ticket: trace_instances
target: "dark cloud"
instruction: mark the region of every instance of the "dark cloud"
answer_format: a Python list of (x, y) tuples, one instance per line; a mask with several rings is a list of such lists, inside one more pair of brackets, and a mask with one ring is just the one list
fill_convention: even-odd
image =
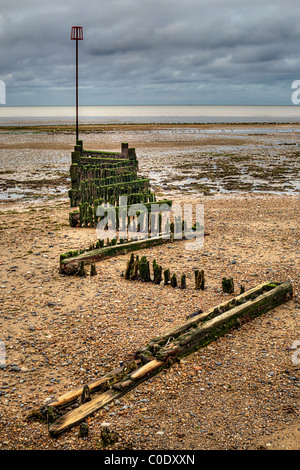
[(74, 104), (74, 79), (75, 45), (70, 39), (71, 26), (79, 24), (84, 27), (84, 38), (79, 47), (80, 77), (80, 98), (82, 104), (270, 104), (291, 104), (291, 83), (300, 77), (300, 54), (298, 50), (300, 35), (299, 15), (300, 4), (293, 0), (282, 1), (232, 0), (113, 0), (59, 1), (43, 2), (37, 1), (1, 0), (0, 33), (1, 54), (0, 79), (5, 81), (7, 89), (7, 104), (13, 105), (32, 104)]

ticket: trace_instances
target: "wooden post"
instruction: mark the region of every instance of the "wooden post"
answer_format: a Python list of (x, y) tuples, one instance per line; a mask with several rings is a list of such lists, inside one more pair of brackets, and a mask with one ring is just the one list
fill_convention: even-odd
[(166, 285), (170, 284), (170, 271), (171, 270), (167, 269), (165, 270), (164, 271), (164, 285)]
[(81, 403), (82, 404), (83, 404), (91, 400), (90, 394), (90, 390), (88, 385), (85, 385), (83, 388), (80, 401)]
[(195, 289), (200, 290), (204, 290), (205, 286), (205, 281), (204, 270), (196, 270), (195, 273)]
[(130, 280), (134, 281), (139, 279), (139, 256), (137, 255), (134, 261), (133, 266), (132, 273), (130, 279)]
[(79, 269), (77, 274), (79, 275), (77, 276), (84, 277), (86, 276), (85, 266), (84, 265), (84, 261), (81, 261)]
[(139, 268), (140, 278), (142, 282), (150, 282), (151, 278), (150, 275), (150, 271), (149, 262), (146, 257), (147, 256), (142, 256), (141, 260), (139, 262)]
[(177, 287), (177, 278), (175, 273), (174, 272), (171, 278), (171, 286), (175, 288)]
[(134, 253), (131, 253), (131, 255), (129, 261), (128, 260), (124, 276), (126, 280), (130, 280), (133, 273), (134, 265)]
[(186, 275), (184, 274), (182, 274), (181, 279), (181, 289), (186, 289)]
[(157, 264), (156, 265), (156, 261), (153, 265), (154, 279), (154, 283), (158, 285), (161, 283), (162, 279), (162, 267)]
[(234, 285), (233, 278), (223, 278), (222, 281), (222, 288), (224, 293), (228, 293), (230, 294), (234, 293)]
[(93, 276), (97, 274), (96, 267), (94, 263), (92, 263), (91, 266), (90, 272), (90, 276)]

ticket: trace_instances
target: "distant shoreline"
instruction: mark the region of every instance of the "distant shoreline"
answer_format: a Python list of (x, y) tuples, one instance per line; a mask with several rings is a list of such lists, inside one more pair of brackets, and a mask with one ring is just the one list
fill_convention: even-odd
[[(154, 129), (177, 128), (187, 127), (188, 128), (197, 128), (214, 129), (221, 126), (224, 128), (231, 129), (241, 127), (262, 127), (283, 128), (287, 126), (300, 126), (300, 119), (299, 122), (223, 122), (219, 122), (213, 123), (209, 122), (201, 123), (194, 122), (188, 123), (184, 122), (180, 123), (166, 122), (167, 123), (155, 122), (140, 123), (136, 122), (120, 123), (83, 123), (79, 125), (80, 133), (87, 133), (94, 132), (94, 133), (113, 130), (139, 130)], [(43, 132), (56, 133), (75, 132), (75, 124), (65, 124), (60, 122), (43, 124), (41, 122), (31, 123), (8, 124), (6, 125), (0, 122), (0, 132), (8, 132), (21, 131), (28, 132), (32, 131), (36, 133)]]
[[(300, 107), (293, 105), (226, 105), (220, 106), (214, 105), (103, 105), (86, 106), (79, 105), (79, 125), (127, 125), (142, 124), (147, 125), (158, 124), (173, 125), (177, 124), (200, 125), (214, 124), (218, 125), (259, 124), (291, 124), (300, 122)], [(41, 125), (75, 125), (75, 106), (54, 106), (0, 106), (0, 126)]]

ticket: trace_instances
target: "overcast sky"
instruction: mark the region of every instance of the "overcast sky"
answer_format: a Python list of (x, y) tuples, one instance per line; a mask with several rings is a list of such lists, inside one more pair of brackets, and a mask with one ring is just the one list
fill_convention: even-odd
[(291, 85), (294, 80), (300, 80), (300, 0), (88, 0), (0, 0), (0, 79), (6, 83), (6, 104), (10, 106), (31, 105), (73, 105), (75, 97), (75, 41), (70, 40), (71, 25), (83, 26), (84, 40), (79, 42), (79, 102), (83, 105), (154, 104), (215, 104), (219, 105), (260, 104), (291, 105)]

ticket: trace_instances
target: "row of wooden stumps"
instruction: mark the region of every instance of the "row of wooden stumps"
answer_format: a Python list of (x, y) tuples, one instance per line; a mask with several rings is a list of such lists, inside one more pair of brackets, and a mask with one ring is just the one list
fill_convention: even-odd
[[(163, 270), (161, 265), (157, 264), (155, 258), (152, 263), (153, 271), (153, 276), (151, 276), (150, 267), (150, 263), (146, 256), (142, 256), (140, 260), (139, 255), (135, 256), (132, 252), (129, 260), (128, 260), (124, 275), (124, 279), (134, 281), (139, 280), (143, 282), (154, 282), (157, 286), (163, 281), (165, 286), (170, 285), (174, 288), (178, 286), (177, 278), (175, 273), (171, 274), (169, 269)], [(183, 273), (181, 276), (180, 287), (185, 290), (186, 287), (186, 275)]]
[[(133, 252), (127, 264), (124, 276), (126, 280), (140, 280), (143, 282), (150, 282), (151, 280), (158, 285), (164, 280), (164, 286), (169, 285), (175, 288), (178, 287), (177, 275), (174, 272), (171, 276), (169, 269), (162, 270), (162, 267), (156, 263), (156, 260), (153, 260), (153, 279), (151, 278), (149, 262), (145, 256), (141, 257), (141, 261), (138, 254), (135, 259)], [(195, 290), (204, 290), (205, 286), (205, 277), (204, 270), (194, 270), (195, 280)], [(233, 278), (222, 278), (222, 289), (224, 293), (233, 294), (234, 292), (234, 283)], [(84, 278), (87, 274), (84, 261), (81, 261), (77, 274), (77, 275)], [(180, 280), (180, 289), (187, 289), (186, 278), (186, 274), (182, 273)], [(96, 263), (90, 263), (90, 276), (94, 276), (97, 274)], [(240, 293), (243, 293), (245, 290), (244, 286), (241, 286)], [(163, 271), (163, 280), (162, 277), (162, 273)]]
[[(77, 272), (76, 274), (80, 277), (84, 277), (87, 276), (87, 272), (84, 261), (81, 261)], [(95, 263), (91, 263), (90, 266), (90, 276), (95, 276), (97, 273), (97, 271)]]
[[(155, 258), (153, 261), (153, 280), (151, 277), (150, 268), (150, 264), (146, 257), (147, 256), (142, 256), (140, 261), (138, 254), (135, 258), (133, 252), (127, 264), (124, 276), (126, 280), (140, 280), (143, 282), (153, 282), (158, 285), (164, 280), (164, 286), (170, 285), (175, 288), (178, 287), (177, 277), (175, 273), (171, 274), (169, 269), (162, 270), (161, 266), (157, 264)], [(204, 270), (194, 270), (195, 280), (195, 290), (205, 290), (205, 277)], [(233, 294), (234, 292), (234, 283), (233, 278), (222, 278), (222, 289), (224, 293)], [(87, 273), (84, 261), (81, 261), (77, 273), (78, 276), (83, 277), (87, 276)], [(180, 288), (185, 289), (187, 288), (185, 272), (180, 277)], [(90, 263), (90, 276), (94, 276), (97, 274), (96, 263)], [(240, 294), (245, 291), (243, 284), (240, 288)]]
[[(50, 435), (54, 437), (79, 424), (84, 433), (86, 418), (113, 401), (127, 393), (162, 370), (171, 367), (173, 363), (207, 345), (232, 329), (265, 313), (292, 299), (293, 293), (292, 283), (267, 282), (247, 291), (203, 313), (202, 312), (191, 318), (185, 323), (154, 338), (147, 344), (136, 351), (132, 359), (119, 368), (83, 386), (68, 392), (38, 409), (31, 412), (27, 419), (38, 419), (47, 422)], [(66, 406), (70, 410), (64, 413)]]
[[(139, 255), (135, 256), (132, 252), (127, 264), (124, 274), (124, 279), (134, 281), (139, 280), (143, 282), (153, 282), (158, 285), (163, 281), (164, 286), (169, 285), (175, 288), (179, 286), (182, 290), (187, 288), (186, 279), (186, 275), (184, 272), (180, 278), (180, 286), (175, 273), (174, 272), (171, 276), (170, 269), (163, 269), (154, 259), (152, 263), (153, 270), (153, 274), (151, 277), (150, 267), (150, 263), (146, 256), (142, 256), (140, 260)], [(194, 271), (195, 281), (195, 290), (205, 290), (205, 274), (203, 269)], [(222, 280), (222, 289), (224, 293), (233, 294), (234, 292), (234, 283), (233, 278), (224, 278)], [(245, 291), (243, 284), (240, 289), (240, 294)]]

